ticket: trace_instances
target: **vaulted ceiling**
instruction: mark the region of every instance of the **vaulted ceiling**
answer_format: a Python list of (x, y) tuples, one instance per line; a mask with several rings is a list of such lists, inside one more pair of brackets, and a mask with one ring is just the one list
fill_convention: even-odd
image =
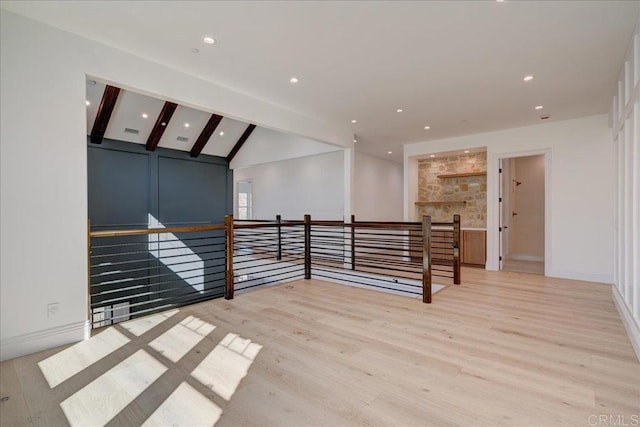
[[(94, 143), (101, 143), (93, 138), (97, 131), (105, 138), (147, 145), (147, 149), (151, 150), (160, 147), (192, 152), (192, 156), (203, 154), (225, 157), (229, 156), (238, 142), (240, 141), (239, 148), (251, 134), (240, 140), (249, 127), (253, 130), (254, 126), (246, 123), (197, 110), (133, 92), (124, 90), (90, 79), (87, 83), (87, 131)], [(106, 112), (99, 112), (101, 105), (113, 101), (112, 111), (104, 124), (104, 129), (100, 132), (101, 119)]]
[[(389, 149), (401, 154), (402, 144), (540, 123), (540, 115), (549, 114), (552, 121), (608, 112), (615, 85), (640, 9), (639, 1), (484, 1), (281, 1), (185, 2), (171, 1), (3, 2), (2, 7), (134, 54), (247, 95), (331, 123), (349, 126), (358, 137), (358, 149), (384, 157)], [(199, 125), (187, 130), (178, 127), (184, 108), (180, 107), (160, 144), (176, 144), (175, 138), (187, 131), (192, 139), (209, 118), (203, 113)], [(221, 126), (229, 124), (231, 133), (240, 134), (242, 126), (224, 118)], [(218, 144), (207, 144), (202, 152), (215, 152), (225, 139)], [(203, 43), (205, 35), (216, 39), (214, 44)], [(531, 82), (523, 82), (524, 75), (533, 74)], [(124, 122), (115, 127), (123, 132)], [(289, 83), (295, 75), (299, 83)]]

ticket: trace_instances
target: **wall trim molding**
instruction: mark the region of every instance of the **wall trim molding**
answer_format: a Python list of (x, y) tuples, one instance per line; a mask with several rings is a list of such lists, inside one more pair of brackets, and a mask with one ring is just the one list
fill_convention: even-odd
[(508, 260), (528, 261), (539, 262), (544, 262), (544, 257), (542, 256), (531, 255), (525, 254), (519, 254), (515, 253), (506, 256), (507, 261)]
[(2, 361), (48, 349), (84, 340), (90, 336), (90, 324), (88, 320), (73, 323), (3, 339), (0, 342), (0, 361)]
[(586, 272), (567, 270), (556, 270), (554, 269), (545, 273), (546, 276), (551, 277), (560, 278), (583, 281), (599, 283), (603, 284), (612, 285), (613, 281), (613, 273), (593, 272), (592, 273)]
[(640, 326), (635, 321), (627, 305), (625, 304), (624, 299), (620, 292), (616, 286), (612, 286), (612, 294), (614, 303), (620, 315), (621, 319), (636, 355), (636, 356), (640, 362)]

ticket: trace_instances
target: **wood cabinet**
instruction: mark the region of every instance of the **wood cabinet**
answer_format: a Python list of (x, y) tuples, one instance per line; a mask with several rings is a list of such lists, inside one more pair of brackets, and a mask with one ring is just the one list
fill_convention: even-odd
[(482, 230), (462, 230), (461, 243), (461, 263), (466, 265), (484, 267), (486, 262), (486, 231)]

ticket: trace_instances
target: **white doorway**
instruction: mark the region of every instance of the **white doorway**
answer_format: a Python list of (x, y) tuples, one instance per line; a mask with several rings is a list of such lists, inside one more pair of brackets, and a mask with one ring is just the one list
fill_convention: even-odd
[(545, 162), (545, 154), (500, 159), (500, 186), (499, 207), (500, 223), (500, 269), (504, 271), (512, 271), (537, 274), (544, 274), (545, 270)]
[(253, 219), (253, 208), (252, 185), (252, 180), (246, 180), (238, 182), (237, 189), (237, 196), (238, 206), (237, 219), (244, 220), (249, 220)]

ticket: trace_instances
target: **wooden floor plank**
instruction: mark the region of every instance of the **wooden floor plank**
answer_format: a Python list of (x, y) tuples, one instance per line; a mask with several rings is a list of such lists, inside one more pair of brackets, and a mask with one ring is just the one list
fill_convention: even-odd
[[(199, 421), (213, 420), (222, 411), (218, 426), (292, 426), (357, 425), (382, 426), (515, 425), (519, 426), (588, 425), (590, 415), (610, 414), (629, 421), (640, 412), (640, 367), (606, 285), (558, 279), (529, 274), (463, 269), (462, 286), (449, 286), (434, 296), (433, 304), (422, 304), (420, 300), (316, 280), (298, 281), (238, 294), (234, 300), (216, 300), (183, 308), (171, 315), (115, 327), (131, 340), (110, 352), (102, 346), (94, 356), (86, 343), (81, 349), (88, 366), (78, 372), (69, 370), (52, 389), (37, 364), (57, 355), (40, 366), (65, 366), (65, 354), (79, 353), (61, 348), (1, 363), (0, 392), (11, 399), (0, 404), (2, 425), (60, 425), (66, 422), (61, 402), (80, 398), (75, 394), (141, 349), (168, 369), (113, 418), (109, 425), (138, 425), (144, 422), (168, 423), (185, 399), (203, 402), (203, 410), (192, 416)], [(256, 344), (255, 360), (244, 361), (247, 375), (238, 382), (244, 369), (227, 385), (212, 384), (231, 375), (231, 365), (221, 371), (216, 360), (229, 363), (220, 345), (240, 354), (250, 350), (242, 346), (249, 341)], [(167, 341), (181, 323), (208, 325), (195, 340), (180, 334), (182, 345)], [(175, 422), (189, 419), (187, 412), (176, 413)], [(91, 411), (91, 398), (81, 402)], [(132, 365), (131, 376), (141, 376)]]

